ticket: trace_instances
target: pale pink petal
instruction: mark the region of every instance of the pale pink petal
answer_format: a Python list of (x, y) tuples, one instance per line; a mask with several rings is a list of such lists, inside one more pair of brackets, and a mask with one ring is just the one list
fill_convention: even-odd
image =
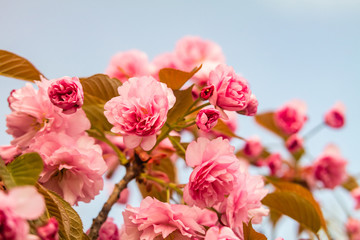
[(45, 204), (43, 196), (38, 193), (35, 187), (31, 186), (20, 187), (14, 188), (9, 192), (9, 196), (12, 200), (12, 204), (13, 210), (17, 215), (25, 219), (33, 220), (41, 216), (45, 209)]
[(124, 143), (126, 147), (131, 149), (135, 148), (140, 145), (140, 143), (142, 139), (142, 137), (134, 135), (126, 135), (128, 136), (124, 136)]
[(152, 149), (156, 143), (156, 134), (153, 135), (145, 137), (142, 138), (141, 145), (139, 146), (141, 146), (143, 150), (148, 151)]

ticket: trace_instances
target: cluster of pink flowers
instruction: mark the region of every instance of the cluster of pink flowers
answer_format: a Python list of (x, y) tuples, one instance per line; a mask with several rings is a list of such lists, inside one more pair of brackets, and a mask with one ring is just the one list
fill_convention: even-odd
[(44, 168), (39, 181), (48, 188), (56, 192), (72, 205), (80, 201), (88, 202), (96, 196), (103, 187), (103, 181), (102, 176), (107, 168), (102, 155), (102, 150), (86, 132), (90, 127), (90, 123), (81, 107), (83, 103), (84, 95), (82, 87), (78, 78), (63, 77), (63, 78), (48, 80), (44, 78), (36, 83), (38, 90), (29, 84), (22, 88), (13, 91), (8, 99), (9, 105), (12, 111), (7, 117), (7, 132), (15, 137), (10, 146), (3, 146), (2, 150), (6, 148), (7, 152), (0, 154), (5, 157), (6, 163), (11, 162), (18, 154), (29, 152), (39, 152), (44, 162)]
[[(245, 230), (249, 230), (252, 224), (260, 224), (270, 211), (261, 204), (268, 192), (262, 176), (252, 174), (251, 167), (266, 167), (269, 182), (276, 181), (299, 183), (312, 192), (319, 188), (332, 189), (343, 184), (350, 178), (346, 170), (347, 161), (336, 146), (330, 145), (310, 164), (303, 166), (300, 161), (305, 152), (305, 142), (312, 133), (302, 135), (301, 131), (308, 120), (305, 103), (299, 100), (289, 101), (275, 111), (257, 115), (259, 103), (247, 80), (226, 63), (221, 47), (214, 42), (196, 37), (187, 36), (178, 41), (173, 51), (159, 55), (150, 62), (145, 52), (137, 50), (121, 52), (113, 56), (105, 72), (110, 78), (103, 76), (105, 80), (116, 84), (117, 89), (101, 89), (108, 92), (112, 91), (113, 97), (93, 107), (98, 109), (112, 126), (105, 129), (98, 128), (93, 118), (89, 122), (88, 98), (78, 77), (67, 77), (48, 80), (43, 77), (33, 85), (29, 84), (22, 88), (11, 92), (8, 101), (11, 112), (6, 118), (7, 132), (14, 138), (10, 146), (0, 146), (0, 156), (7, 167), (22, 153), (38, 152), (44, 163), (37, 183), (56, 193), (71, 205), (90, 202), (104, 187), (104, 174), (108, 170), (106, 177), (110, 178), (120, 164), (126, 166), (126, 174), (133, 174), (144, 197), (138, 208), (127, 205), (123, 213), (124, 223), (119, 229), (112, 218), (108, 218), (98, 230), (98, 240), (140, 240), (174, 239), (203, 240), (243, 240)], [(45, 211), (44, 199), (33, 186), (19, 187), (8, 190), (0, 177), (0, 239), (26, 239), (59, 240), (59, 230), (65, 225), (54, 218), (38, 219)], [(282, 138), (282, 146), (288, 153), (288, 157), (280, 151), (270, 151), (258, 136), (243, 138), (236, 133), (238, 115), (255, 116), (258, 123)], [(345, 123), (345, 106), (337, 102), (324, 116), (320, 127), (342, 128)], [(178, 184), (174, 165), (181, 156), (192, 171), (186, 184)], [(192, 88), (181, 79), (182, 86), (170, 88), (169, 79), (164, 80), (162, 73), (167, 73), (191, 76)], [(358, 220), (350, 218), (345, 227), (350, 239), (360, 239), (360, 225)], [(355, 202), (355, 209), (360, 209), (360, 187), (351, 186), (351, 194)], [(126, 204), (129, 196), (129, 191), (126, 187), (112, 203)], [(232, 137), (244, 140), (244, 146), (235, 152), (235, 147), (230, 144)], [(29, 225), (27, 220), (40, 220), (31, 232), (37, 236), (29, 234)], [(182, 135), (185, 131), (194, 137), (191, 142), (183, 142)], [(183, 99), (186, 105), (181, 107)], [(166, 193), (166, 201), (162, 194)]]

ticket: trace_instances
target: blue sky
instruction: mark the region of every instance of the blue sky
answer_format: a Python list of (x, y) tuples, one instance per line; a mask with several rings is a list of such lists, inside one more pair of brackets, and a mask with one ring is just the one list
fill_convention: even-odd
[[(186, 35), (197, 35), (214, 41), (222, 46), (228, 64), (248, 79), (254, 92), (258, 98), (260, 111), (275, 109), (290, 99), (299, 98), (307, 102), (308, 106), (309, 120), (304, 130), (306, 132), (322, 121), (323, 113), (338, 100), (344, 102), (347, 107), (347, 126), (341, 131), (325, 129), (307, 142), (311, 155), (318, 156), (329, 141), (339, 145), (343, 154), (350, 162), (348, 168), (351, 173), (360, 174), (360, 164), (358, 160), (360, 109), (358, 105), (360, 101), (360, 2), (356, 0), (297, 0), (264, 0), (242, 1), (194, 1), (77, 1), (39, 1), (0, 0), (0, 49), (11, 51), (29, 59), (49, 78), (55, 78), (63, 76), (87, 76), (101, 72), (105, 69), (111, 56), (116, 52), (136, 48), (146, 52), (150, 59), (160, 53), (172, 50), (177, 40)], [(0, 111), (0, 145), (8, 144), (12, 138), (6, 134), (5, 115), (9, 113), (6, 99), (12, 89), (19, 88), (25, 85), (23, 81), (1, 77), (0, 99), (2, 104)], [(239, 117), (239, 134), (246, 137), (256, 134), (263, 137), (265, 143), (275, 143), (273, 136), (256, 126), (251, 118)]]

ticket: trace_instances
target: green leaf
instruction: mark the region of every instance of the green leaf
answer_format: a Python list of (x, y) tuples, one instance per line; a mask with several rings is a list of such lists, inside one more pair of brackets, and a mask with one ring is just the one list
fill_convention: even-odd
[(174, 69), (169, 68), (165, 68), (160, 70), (159, 73), (160, 82), (167, 84), (167, 86), (173, 90), (179, 90), (188, 80), (192, 78), (194, 74), (198, 72), (201, 68), (203, 66), (200, 66), (195, 68), (190, 72), (186, 72)]
[(17, 186), (30, 185), (35, 185), (39, 177), (39, 176), (43, 169), (43, 161), (38, 153), (32, 152), (34, 153), (27, 153), (20, 156), (6, 166), (2, 160), (0, 160), (0, 175), (6, 187), (10, 189)]
[(326, 223), (319, 206), (309, 190), (297, 184), (286, 182), (275, 181), (268, 179), (269, 182), (276, 188), (275, 192), (268, 194), (262, 201), (263, 204), (280, 213), (289, 216), (315, 233), (319, 231), (322, 226), (326, 232)]
[[(172, 181), (173, 183), (177, 181), (176, 172), (175, 166), (169, 158), (165, 158), (160, 160), (160, 164), (152, 164), (151, 172), (152, 171), (159, 171), (165, 173), (168, 177), (171, 183)], [(138, 186), (141, 193), (144, 198), (148, 196), (154, 197), (163, 202), (167, 202), (167, 194), (166, 189), (159, 191), (156, 187), (152, 186), (151, 190), (147, 192), (146, 185), (143, 183), (138, 183)]]
[(10, 52), (4, 50), (0, 50), (0, 75), (13, 78), (29, 81), (34, 82), (34, 80), (40, 80), (40, 75), (42, 75), (28, 60), (22, 57)]
[(101, 131), (109, 131), (112, 127), (104, 115), (104, 107), (105, 103), (114, 97), (118, 96), (118, 87), (121, 86), (121, 82), (119, 80), (110, 78), (106, 75), (102, 74), (97, 74), (90, 77), (80, 79), (83, 87), (84, 93), (84, 103), (82, 107), (91, 123), (91, 129), (97, 129)]
[(260, 233), (256, 232), (253, 228), (250, 220), (249, 224), (243, 223), (244, 240), (267, 240), (266, 236)]
[(52, 191), (48, 190), (39, 184), (37, 186), (39, 193), (43, 195), (45, 200), (47, 210), (49, 217), (55, 217), (59, 224), (59, 233), (60, 239), (68, 240), (89, 239), (84, 236), (82, 223), (80, 218), (76, 211), (71, 207), (69, 203), (64, 200), (58, 195)]
[(218, 119), (218, 121), (216, 125), (212, 128), (212, 130), (225, 135), (229, 137), (237, 138), (240, 139), (245, 140), (245, 139), (235, 134), (229, 127), (225, 122), (220, 119)]
[(351, 191), (356, 188), (359, 187), (359, 186), (355, 177), (349, 175), (347, 179), (342, 185), (342, 187), (349, 191)]
[(267, 112), (265, 113), (257, 114), (255, 117), (256, 122), (263, 127), (277, 135), (284, 139), (285, 139), (289, 136), (288, 135), (284, 133), (281, 129), (279, 129), (275, 123), (274, 118), (274, 113), (272, 112)]

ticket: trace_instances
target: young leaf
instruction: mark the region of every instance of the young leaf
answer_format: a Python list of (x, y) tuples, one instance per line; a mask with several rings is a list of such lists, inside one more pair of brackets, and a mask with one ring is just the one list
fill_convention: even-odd
[(186, 72), (174, 69), (169, 68), (165, 68), (160, 70), (159, 73), (160, 82), (167, 84), (167, 86), (173, 90), (178, 90), (196, 73), (201, 69), (201, 66), (195, 68), (190, 72)]
[(266, 236), (260, 233), (256, 232), (253, 228), (250, 220), (249, 224), (247, 226), (246, 223), (243, 223), (244, 240), (267, 240)]
[(282, 216), (282, 214), (273, 209), (270, 209), (269, 217), (271, 222), (273, 226), (274, 229), (276, 225)]
[(169, 111), (167, 117), (167, 123), (171, 125), (173, 123), (174, 123), (179, 120), (179, 117), (182, 117), (186, 112), (193, 102), (192, 91), (193, 86), (190, 86), (190, 87), (184, 90), (175, 90), (174, 93), (176, 100), (175, 104)]
[(101, 74), (97, 74), (90, 77), (81, 79), (81, 83), (83, 87), (84, 93), (84, 103), (82, 107), (91, 123), (92, 129), (98, 129), (101, 131), (108, 131), (111, 129), (112, 125), (109, 123), (104, 115), (104, 106), (107, 101), (114, 97), (118, 96), (118, 87), (121, 86), (121, 82), (118, 80), (109, 78), (107, 75)]
[(277, 135), (284, 139), (286, 139), (288, 136), (276, 126), (274, 119), (274, 113), (272, 112), (267, 112), (265, 113), (257, 114), (255, 117), (256, 122), (263, 127)]
[(221, 119), (218, 119), (218, 121), (216, 125), (212, 128), (212, 130), (225, 135), (229, 137), (237, 138), (240, 139), (244, 140), (245, 139), (241, 137), (236, 135)]
[(79, 216), (76, 212), (70, 205), (69, 203), (64, 200), (58, 195), (52, 191), (48, 190), (39, 184), (37, 186), (39, 193), (43, 195), (45, 200), (47, 211), (50, 217), (55, 217), (59, 224), (59, 233), (60, 239), (69, 240), (87, 239), (83, 233), (83, 228), (81, 220)]
[[(174, 165), (170, 159), (169, 158), (165, 158), (160, 160), (160, 164), (152, 164), (152, 171), (159, 171), (165, 173), (168, 177), (171, 183), (172, 182), (176, 182), (177, 178), (176, 177), (176, 170)], [(157, 187), (152, 186), (151, 191), (147, 191), (146, 186), (144, 183), (138, 183), (138, 186), (141, 193), (144, 198), (148, 196), (150, 196), (156, 198), (160, 201), (165, 202), (167, 201), (167, 197), (166, 188), (162, 191), (158, 191)]]
[(342, 187), (349, 191), (351, 191), (356, 188), (359, 187), (359, 186), (355, 177), (349, 175), (347, 179), (342, 185)]
[(0, 160), (0, 175), (6, 187), (10, 189), (17, 186), (30, 185), (35, 185), (39, 177), (39, 176), (43, 169), (43, 161), (38, 153), (32, 152), (34, 153), (27, 153), (20, 156), (6, 166), (2, 160)]
[(315, 233), (317, 233), (322, 226), (326, 232), (326, 224), (320, 208), (318, 204), (312, 195), (310, 191), (303, 187), (297, 184), (286, 182), (278, 182), (268, 179), (270, 183), (274, 185), (276, 189), (276, 191), (267, 195), (262, 201), (263, 204), (277, 211), (282, 214), (286, 215), (292, 218), (302, 224)]
[(15, 78), (19, 79), (33, 82), (35, 80), (40, 80), (40, 75), (42, 75), (28, 60), (22, 57), (10, 52), (4, 50), (0, 50), (0, 75), (2, 75), (8, 77)]

